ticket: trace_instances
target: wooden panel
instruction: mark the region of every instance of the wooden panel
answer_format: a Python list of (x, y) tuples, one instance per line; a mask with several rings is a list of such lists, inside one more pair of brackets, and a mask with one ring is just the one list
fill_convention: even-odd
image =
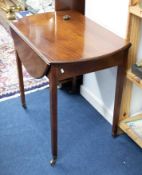
[(127, 74), (127, 78), (131, 81), (136, 85), (141, 88), (142, 88), (142, 79), (141, 79), (134, 74), (130, 71), (128, 71)]
[(130, 6), (129, 10), (131, 14), (132, 14), (139, 17), (140, 18), (142, 18), (142, 8), (140, 8), (139, 4), (135, 6)]
[(56, 0), (55, 3), (55, 10), (58, 10), (56, 11), (61, 10), (76, 10), (82, 13), (83, 15), (85, 12), (85, 0)]
[(128, 126), (127, 123), (128, 122), (134, 121), (142, 119), (142, 114), (135, 116), (131, 118), (130, 117), (124, 120), (119, 123), (119, 127), (131, 138), (142, 148), (142, 140), (133, 130), (133, 129)]
[(131, 5), (135, 5), (139, 3), (140, 0), (132, 0), (132, 1)]
[[(142, 138), (135, 132), (133, 128), (128, 125), (128, 122), (135, 121), (142, 119), (142, 114), (132, 117), (129, 116), (130, 111), (130, 107), (132, 91), (132, 83), (136, 84), (138, 87), (142, 88), (142, 80), (135, 75), (131, 72), (131, 66), (136, 62), (137, 50), (139, 44), (140, 30), (141, 21), (142, 15), (142, 9), (140, 9), (138, 3), (137, 5), (135, 4), (139, 2), (140, 1), (132, 0), (130, 2), (130, 6), (129, 11), (130, 11), (129, 15), (128, 30), (127, 34), (127, 38), (132, 44), (132, 46), (129, 53), (129, 57), (127, 66), (128, 68), (127, 75), (127, 79), (125, 83), (123, 94), (122, 102), (121, 107), (121, 111), (119, 119), (120, 119), (119, 124), (119, 128), (121, 129), (133, 140), (142, 148)], [(131, 5), (135, 5), (135, 6), (133, 6)]]
[(49, 66), (49, 65), (46, 64), (32, 49), (11, 29), (11, 33), (13, 38), (14, 38), (14, 41), (15, 47), (19, 57), (23, 64), (26, 68), (26, 69), (30, 75), (36, 78), (39, 78), (45, 75), (48, 70)]
[[(130, 21), (128, 33), (129, 33), (128, 35), (128, 39), (132, 44), (132, 46), (129, 52), (127, 68), (130, 69), (132, 64), (134, 64), (136, 62), (137, 50), (139, 42), (140, 32), (140, 26), (141, 22), (139, 17), (132, 15), (130, 17)], [(132, 87), (132, 83), (128, 80), (126, 80), (123, 93), (122, 103), (121, 107), (120, 120), (122, 120), (128, 117), (129, 117), (130, 109), (131, 95)]]
[[(92, 62), (92, 60), (84, 62), (76, 62), (64, 64), (59, 64), (58, 66), (60, 71), (58, 76), (60, 80), (63, 80), (67, 78), (73, 77), (77, 75), (80, 75), (104, 69), (111, 67), (117, 66), (118, 65), (122, 65), (127, 58), (124, 54), (124, 51), (120, 52), (119, 52), (113, 55), (109, 55), (99, 60), (95, 60), (95, 58)], [(123, 59), (120, 59), (121, 58)]]

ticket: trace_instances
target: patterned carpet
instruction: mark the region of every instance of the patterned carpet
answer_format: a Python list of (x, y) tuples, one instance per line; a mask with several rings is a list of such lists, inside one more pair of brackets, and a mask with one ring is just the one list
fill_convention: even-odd
[[(18, 82), (17, 71), (15, 55), (14, 47), (12, 38), (11, 37), (3, 27), (3, 26), (0, 25), (0, 101), (3, 101), (7, 99), (15, 97), (19, 95), (19, 87)], [(30, 76), (26, 71), (23, 67), (25, 91), (29, 93), (40, 89), (46, 88), (48, 85), (48, 81), (46, 77), (44, 77), (41, 79), (35, 79)]]

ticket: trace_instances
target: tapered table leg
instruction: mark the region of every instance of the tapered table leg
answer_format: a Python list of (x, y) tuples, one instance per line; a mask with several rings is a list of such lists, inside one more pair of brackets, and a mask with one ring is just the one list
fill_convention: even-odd
[(18, 72), (19, 84), (20, 92), (21, 102), (23, 107), (26, 108), (26, 104), (25, 97), (24, 88), (23, 75), (22, 68), (22, 64), (19, 57), (17, 52), (16, 51), (16, 56), (17, 68)]
[(115, 97), (114, 108), (113, 119), (112, 134), (114, 136), (118, 135), (117, 134), (118, 128), (118, 126), (120, 111), (122, 96), (124, 83), (126, 71), (126, 62), (127, 58), (126, 58), (123, 64), (119, 66), (118, 67), (117, 73), (116, 88)]
[(53, 159), (50, 162), (51, 166), (54, 166), (56, 162), (57, 156), (57, 138), (58, 140), (57, 135), (57, 73), (56, 68), (52, 67), (54, 68), (51, 68), (50, 76), (49, 77), (50, 93), (50, 108), (51, 124), (51, 146)]
[(72, 80), (72, 93), (76, 93), (77, 91), (77, 77), (73, 77)]

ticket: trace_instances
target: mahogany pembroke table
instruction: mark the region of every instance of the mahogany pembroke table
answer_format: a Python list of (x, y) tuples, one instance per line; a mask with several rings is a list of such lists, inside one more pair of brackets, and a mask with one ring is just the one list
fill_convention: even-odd
[[(43, 77), (45, 74), (49, 79), (50, 90), (51, 130), (51, 138), (52, 152), (53, 158), (50, 164), (54, 165), (56, 161), (57, 157), (57, 84), (62, 80), (73, 77), (115, 66), (118, 66), (117, 75), (115, 99), (113, 121), (112, 134), (116, 135), (122, 95), (123, 86), (125, 75), (126, 66), (127, 60), (127, 56), (130, 45), (130, 43), (102, 27), (89, 19), (77, 11), (69, 10), (59, 11), (35, 15), (26, 17), (16, 22), (10, 23), (11, 33), (14, 40), (17, 58), (17, 62), (22, 105), (25, 106), (25, 100), (23, 79), (21, 61), (27, 70), (33, 77), (38, 78)], [(66, 17), (70, 19), (65, 19), (65, 15), (69, 15)]]

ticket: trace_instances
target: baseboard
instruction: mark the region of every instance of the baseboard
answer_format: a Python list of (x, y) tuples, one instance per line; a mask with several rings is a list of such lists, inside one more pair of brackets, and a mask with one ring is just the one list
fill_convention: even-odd
[(112, 112), (105, 106), (104, 105), (96, 96), (83, 85), (82, 84), (80, 91), (81, 95), (97, 110), (111, 125), (112, 123)]

